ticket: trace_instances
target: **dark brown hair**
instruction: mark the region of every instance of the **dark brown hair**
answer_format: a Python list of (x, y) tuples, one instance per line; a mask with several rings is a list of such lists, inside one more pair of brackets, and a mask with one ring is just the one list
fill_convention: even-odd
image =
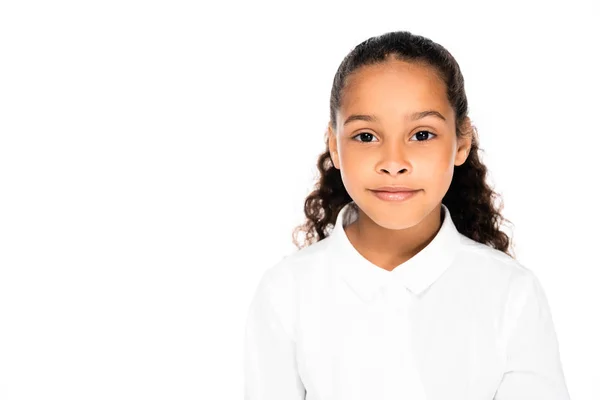
[[(501, 251), (514, 258), (509, 251), (510, 239), (500, 228), (503, 222), (509, 221), (501, 216), (503, 206), (500, 197), (486, 182), (487, 168), (480, 160), (477, 130), (468, 117), (468, 105), (462, 73), (456, 60), (444, 47), (427, 38), (404, 31), (397, 31), (370, 38), (353, 48), (341, 63), (334, 77), (330, 99), (330, 122), (332, 129), (336, 129), (336, 113), (340, 108), (342, 93), (347, 77), (358, 68), (363, 66), (384, 63), (390, 57), (400, 60), (433, 67), (445, 84), (447, 97), (455, 113), (456, 135), (472, 134), (472, 142), (469, 155), (463, 165), (455, 166), (452, 182), (442, 201), (450, 210), (453, 222), (460, 233), (476, 241), (490, 246)], [(333, 165), (325, 132), (325, 151), (319, 155), (317, 165), (320, 176), (313, 191), (305, 198), (304, 211), (307, 221), (295, 229), (292, 235), (294, 243), (298, 248), (305, 247), (298, 244), (297, 235), (301, 232), (305, 232), (305, 246), (320, 241), (329, 235), (328, 228), (334, 225), (338, 214), (345, 205), (352, 201), (343, 184), (340, 171)], [(500, 199), (500, 205), (495, 207), (494, 199)]]

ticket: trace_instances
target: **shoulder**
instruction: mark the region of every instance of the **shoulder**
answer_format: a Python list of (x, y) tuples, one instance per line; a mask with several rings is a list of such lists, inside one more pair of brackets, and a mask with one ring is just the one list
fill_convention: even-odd
[[(490, 246), (475, 241), (462, 235), (459, 247), (451, 276), (454, 287), (465, 291), (476, 298), (477, 307), (486, 312), (492, 307), (507, 318), (513, 318), (520, 313), (524, 304), (535, 304), (543, 311), (547, 306), (545, 292), (534, 270), (507, 254)], [(489, 315), (499, 315), (494, 312)]]
[(290, 336), (295, 338), (295, 313), (299, 289), (303, 285), (310, 285), (319, 280), (319, 276), (325, 276), (327, 264), (325, 260), (326, 250), (329, 244), (329, 237), (285, 256), (273, 265), (264, 270), (254, 294), (255, 302), (259, 304), (268, 304), (274, 311)]
[(269, 266), (263, 273), (263, 280), (266, 280), (271, 287), (275, 288), (292, 289), (293, 285), (307, 275), (312, 275), (323, 271), (326, 264), (326, 259), (327, 249), (330, 243), (331, 238), (327, 237), (315, 243), (291, 253), (285, 256), (273, 265)]
[(288, 254), (272, 265), (268, 267), (263, 272), (259, 286), (261, 290), (267, 291), (270, 297), (274, 297), (281, 301), (284, 299), (290, 299), (298, 286), (303, 282), (314, 282), (317, 276), (326, 274), (327, 262), (327, 250), (332, 237), (327, 237), (319, 241), (308, 246)]
[(525, 280), (536, 281), (537, 279), (534, 272), (529, 268), (516, 259), (501, 251), (490, 246), (476, 241), (461, 234), (458, 254), (461, 264), (474, 271), (478, 271), (487, 275), (493, 280), (502, 281), (509, 285), (516, 280), (522, 281)]

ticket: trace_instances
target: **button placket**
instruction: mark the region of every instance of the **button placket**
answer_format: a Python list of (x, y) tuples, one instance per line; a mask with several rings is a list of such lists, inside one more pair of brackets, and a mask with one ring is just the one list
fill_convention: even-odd
[(396, 280), (392, 280), (384, 284), (380, 289), (381, 293), (384, 300), (387, 305), (396, 310), (402, 311), (406, 311), (410, 300), (409, 294), (406, 288), (400, 281)]
[(410, 310), (412, 298), (410, 293), (406, 287), (398, 280), (393, 280), (383, 285), (380, 289), (383, 300), (387, 309), (391, 329), (390, 331), (394, 336), (392, 347), (397, 351), (397, 356), (393, 361), (396, 366), (390, 369), (389, 373), (395, 374), (387, 378), (390, 382), (394, 382), (397, 391), (408, 397), (412, 400), (426, 400), (425, 392), (419, 372), (414, 361), (412, 343)]

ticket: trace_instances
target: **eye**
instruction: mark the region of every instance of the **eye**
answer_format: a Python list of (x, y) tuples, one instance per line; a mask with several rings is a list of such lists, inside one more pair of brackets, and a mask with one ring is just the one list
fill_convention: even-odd
[(365, 140), (361, 140), (358, 142), (363, 142), (367, 143), (371, 141), (369, 139), (371, 139), (375, 136), (371, 133), (367, 132), (362, 132), (352, 137), (352, 139), (356, 140), (357, 137), (361, 137), (361, 139), (367, 139), (366, 142)]
[[(426, 137), (427, 134), (431, 135), (435, 136), (434, 137), (438, 135), (432, 133), (428, 131), (423, 130), (418, 132), (417, 132), (413, 137), (417, 136), (421, 138)], [(426, 139), (422, 140), (416, 140), (419, 141), (429, 141)], [(431, 140), (430, 138), (429, 140)]]

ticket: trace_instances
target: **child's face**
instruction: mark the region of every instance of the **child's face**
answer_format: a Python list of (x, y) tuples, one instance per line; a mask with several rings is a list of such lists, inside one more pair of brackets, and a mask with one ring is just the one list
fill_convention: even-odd
[[(349, 77), (344, 90), (341, 107), (337, 115), (337, 131), (329, 130), (329, 147), (334, 165), (341, 170), (342, 180), (350, 196), (369, 217), (380, 225), (390, 229), (404, 229), (416, 224), (439, 206), (451, 183), (454, 166), (463, 164), (467, 157), (471, 138), (459, 141), (456, 135), (454, 112), (447, 99), (445, 85), (429, 68), (399, 61), (391, 61), (386, 64), (362, 67)], [(385, 185), (404, 186), (420, 190), (417, 194), (401, 202), (380, 200), (371, 190)], [(411, 121), (410, 114), (427, 110), (437, 110), (446, 120), (430, 116)], [(378, 122), (355, 120), (344, 125), (347, 118), (355, 114), (376, 116)]]

